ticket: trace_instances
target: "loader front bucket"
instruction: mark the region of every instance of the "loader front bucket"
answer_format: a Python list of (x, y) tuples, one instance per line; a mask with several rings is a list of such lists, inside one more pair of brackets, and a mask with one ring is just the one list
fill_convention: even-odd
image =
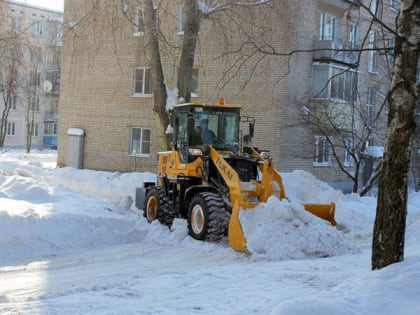
[(304, 208), (308, 211), (317, 216), (331, 223), (331, 225), (336, 226), (336, 222), (334, 218), (335, 214), (335, 204), (336, 203), (332, 202), (329, 204), (311, 204), (307, 203), (303, 204)]
[(232, 213), (230, 218), (228, 231), (228, 235), (230, 246), (234, 249), (240, 251), (246, 251), (246, 240), (240, 223), (239, 220), (238, 213), (239, 215), (239, 202), (235, 201), (232, 209)]

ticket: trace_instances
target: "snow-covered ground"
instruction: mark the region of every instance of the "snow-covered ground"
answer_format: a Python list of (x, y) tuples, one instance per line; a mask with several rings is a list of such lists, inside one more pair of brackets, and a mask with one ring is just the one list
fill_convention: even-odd
[[(176, 219), (171, 231), (157, 223), (148, 224), (133, 204), (135, 188), (145, 181), (155, 180), (155, 173), (135, 173), (125, 174), (55, 167), (56, 155), (54, 151), (45, 151), (28, 154), (18, 150), (0, 151), (0, 314), (245, 314), (300, 315), (335, 314), (339, 315), (362, 314), (420, 314), (420, 193), (411, 193), (409, 197), (405, 252), (405, 260), (378, 271), (370, 271), (370, 246), (376, 202), (374, 198), (342, 194), (303, 171), (282, 174), (286, 190), (291, 202), (272, 198), (255, 209), (241, 212), (240, 217), (251, 255), (233, 251), (226, 240), (216, 243), (205, 243), (193, 240), (187, 234), (186, 221)], [(337, 203), (336, 220), (340, 223), (336, 228), (304, 211), (299, 202), (332, 202)]]

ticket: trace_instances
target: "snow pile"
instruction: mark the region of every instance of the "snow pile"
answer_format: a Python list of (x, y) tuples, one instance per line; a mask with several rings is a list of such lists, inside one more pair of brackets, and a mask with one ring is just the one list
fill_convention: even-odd
[[(252, 256), (233, 251), (225, 238), (219, 243), (200, 242), (188, 237), (186, 220), (176, 219), (170, 230), (156, 222), (149, 224), (133, 205), (134, 189), (145, 181), (155, 181), (156, 175), (152, 173), (125, 174), (64, 168), (55, 169), (55, 153), (45, 152), (0, 151), (0, 314), (152, 314), (233, 314), (312, 315), (325, 314), (348, 315), (358, 314), (391, 315), (395, 314), (416, 315), (420, 313), (420, 271), (420, 193), (410, 193), (409, 198), (404, 261), (375, 272), (370, 272), (370, 246), (376, 202), (372, 197), (360, 197), (354, 194), (346, 195), (334, 190), (308, 173), (300, 171), (282, 174), (284, 183), (289, 200), (279, 200), (273, 197), (253, 210), (242, 210), (239, 215)], [(302, 202), (317, 203), (336, 202), (336, 228), (304, 210)]]
[(293, 259), (300, 259), (313, 256), (320, 257), (324, 257), (344, 254), (351, 245), (346, 243), (343, 232), (332, 226), (328, 222), (324, 221), (306, 211), (301, 204), (292, 203), (287, 200), (280, 200), (275, 197), (270, 197), (266, 203), (262, 203), (252, 210), (246, 210), (240, 211), (239, 217), (247, 242), (247, 249), (256, 257), (264, 257), (272, 260)]
[[(136, 187), (141, 187), (145, 181), (156, 182), (156, 173), (125, 173), (84, 170), (67, 167), (54, 169), (50, 159), (56, 155), (46, 155), (42, 161), (42, 153), (26, 154), (2, 155), (1, 168), (6, 176), (0, 176), (0, 223), (5, 224), (5, 232), (0, 242), (2, 257), (20, 257), (19, 253), (32, 254), (37, 252), (44, 256), (53, 255), (55, 250), (70, 252), (78, 248), (86, 248), (104, 245), (136, 242), (140, 240), (161, 245), (168, 244), (186, 246), (208, 246), (193, 240), (188, 235), (185, 220), (176, 220), (171, 230), (157, 222), (149, 225), (133, 203)], [(280, 260), (335, 256), (358, 251), (370, 243), (372, 218), (360, 213), (371, 212), (357, 195), (346, 196), (304, 171), (295, 172), (282, 174), (283, 180), (289, 200), (279, 200), (273, 197), (251, 210), (240, 211), (239, 217), (247, 242), (247, 247), (256, 259)], [(334, 227), (303, 209), (302, 202), (327, 203), (337, 202), (337, 214), (338, 228)], [(24, 229), (12, 229), (14, 222)], [(227, 247), (227, 238), (219, 246)]]
[(76, 169), (69, 167), (56, 169), (51, 180), (54, 185), (65, 187), (65, 188), (74, 192), (79, 192), (105, 198), (111, 201), (116, 208), (121, 208), (121, 210), (129, 210), (135, 198), (135, 191), (137, 187), (142, 187), (144, 182), (156, 182), (156, 174), (148, 172), (140, 173), (126, 173), (97, 171)]

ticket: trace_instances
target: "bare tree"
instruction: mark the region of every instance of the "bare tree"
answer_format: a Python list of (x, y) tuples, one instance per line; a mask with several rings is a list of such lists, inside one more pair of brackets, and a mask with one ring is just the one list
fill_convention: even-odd
[[(375, 166), (371, 165), (374, 159), (366, 145), (374, 132), (378, 132), (373, 127), (380, 122), (382, 110), (379, 110), (375, 118), (367, 115), (365, 108), (359, 104), (353, 103), (342, 106), (326, 104), (321, 102), (303, 105), (303, 114), (299, 118), (299, 122), (302, 126), (311, 127), (315, 133), (321, 135), (327, 143), (325, 147), (332, 158), (339, 168), (353, 183), (352, 192), (359, 193), (363, 196), (371, 189), (377, 178), (382, 164), (379, 159)], [(373, 166), (372, 170), (366, 165)], [(359, 187), (361, 182), (364, 187)], [(311, 155), (310, 159), (315, 158)]]
[[(199, 35), (201, 16), (208, 17), (217, 12), (231, 9), (237, 6), (252, 6), (264, 4), (269, 1), (253, 0), (238, 1), (226, 0), (215, 0), (208, 4), (204, 1), (196, 0), (185, 0), (183, 6), (183, 14), (185, 14), (185, 21), (183, 27), (183, 36), (179, 61), (179, 66), (177, 74), (178, 99), (189, 102), (191, 98), (192, 86), (192, 71), (194, 64), (196, 52), (196, 48)], [(147, 38), (145, 47), (150, 57), (152, 78), (154, 104), (153, 109), (158, 116), (161, 124), (161, 132), (164, 132), (169, 123), (170, 113), (167, 112), (167, 102), (168, 98), (161, 58), (160, 41), (167, 41), (159, 30), (159, 26), (156, 20), (156, 15), (153, 0), (142, 0), (142, 10), (145, 33)], [(132, 23), (136, 23), (133, 18), (135, 14), (129, 14), (128, 9), (128, 1), (123, 6), (123, 11)], [(140, 3), (136, 3), (131, 9), (140, 5)], [(169, 139), (167, 139), (167, 147), (169, 147)]]
[(3, 57), (0, 63), (0, 92), (2, 95), (0, 130), (0, 147), (4, 146), (6, 135), (14, 132), (14, 126), (9, 124), (8, 117), (16, 99), (17, 85), (19, 71), (21, 50), (20, 50), (21, 46), (14, 40), (9, 40), (8, 43), (3, 43), (2, 55)]
[[(163, 134), (169, 123), (169, 118), (166, 109), (167, 95), (160, 53), (159, 37), (156, 20), (156, 16), (152, 0), (146, 0), (142, 3), (144, 4), (143, 11), (145, 32), (147, 37), (147, 43), (146, 48), (151, 59), (152, 82), (154, 103), (153, 110), (158, 114), (161, 124), (161, 133)], [(169, 140), (168, 137), (166, 146), (169, 147)]]
[(420, 49), (420, 0), (402, 0), (395, 39), (394, 63), (391, 87), (387, 97), (389, 108), (387, 135), (385, 145), (382, 170), (379, 179), (378, 201), (377, 206), (372, 246), (372, 269), (379, 269), (393, 263), (402, 261), (404, 257), (405, 228), (407, 211), (407, 179), (410, 160), (410, 143), (415, 130), (415, 111), (420, 89), (419, 85), (416, 81)]
[(191, 98), (192, 86), (192, 70), (194, 63), (195, 53), (199, 32), (200, 18), (198, 2), (194, 1), (186, 0), (184, 4), (184, 9), (186, 16), (184, 30), (184, 36), (180, 61), (177, 83), (178, 89), (178, 97), (183, 98), (185, 102), (189, 102)]

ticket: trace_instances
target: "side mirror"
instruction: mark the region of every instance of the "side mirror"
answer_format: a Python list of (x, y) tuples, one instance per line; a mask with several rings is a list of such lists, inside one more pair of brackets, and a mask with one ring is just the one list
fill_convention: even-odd
[(249, 126), (249, 135), (250, 137), (254, 137), (254, 123), (250, 123)]

